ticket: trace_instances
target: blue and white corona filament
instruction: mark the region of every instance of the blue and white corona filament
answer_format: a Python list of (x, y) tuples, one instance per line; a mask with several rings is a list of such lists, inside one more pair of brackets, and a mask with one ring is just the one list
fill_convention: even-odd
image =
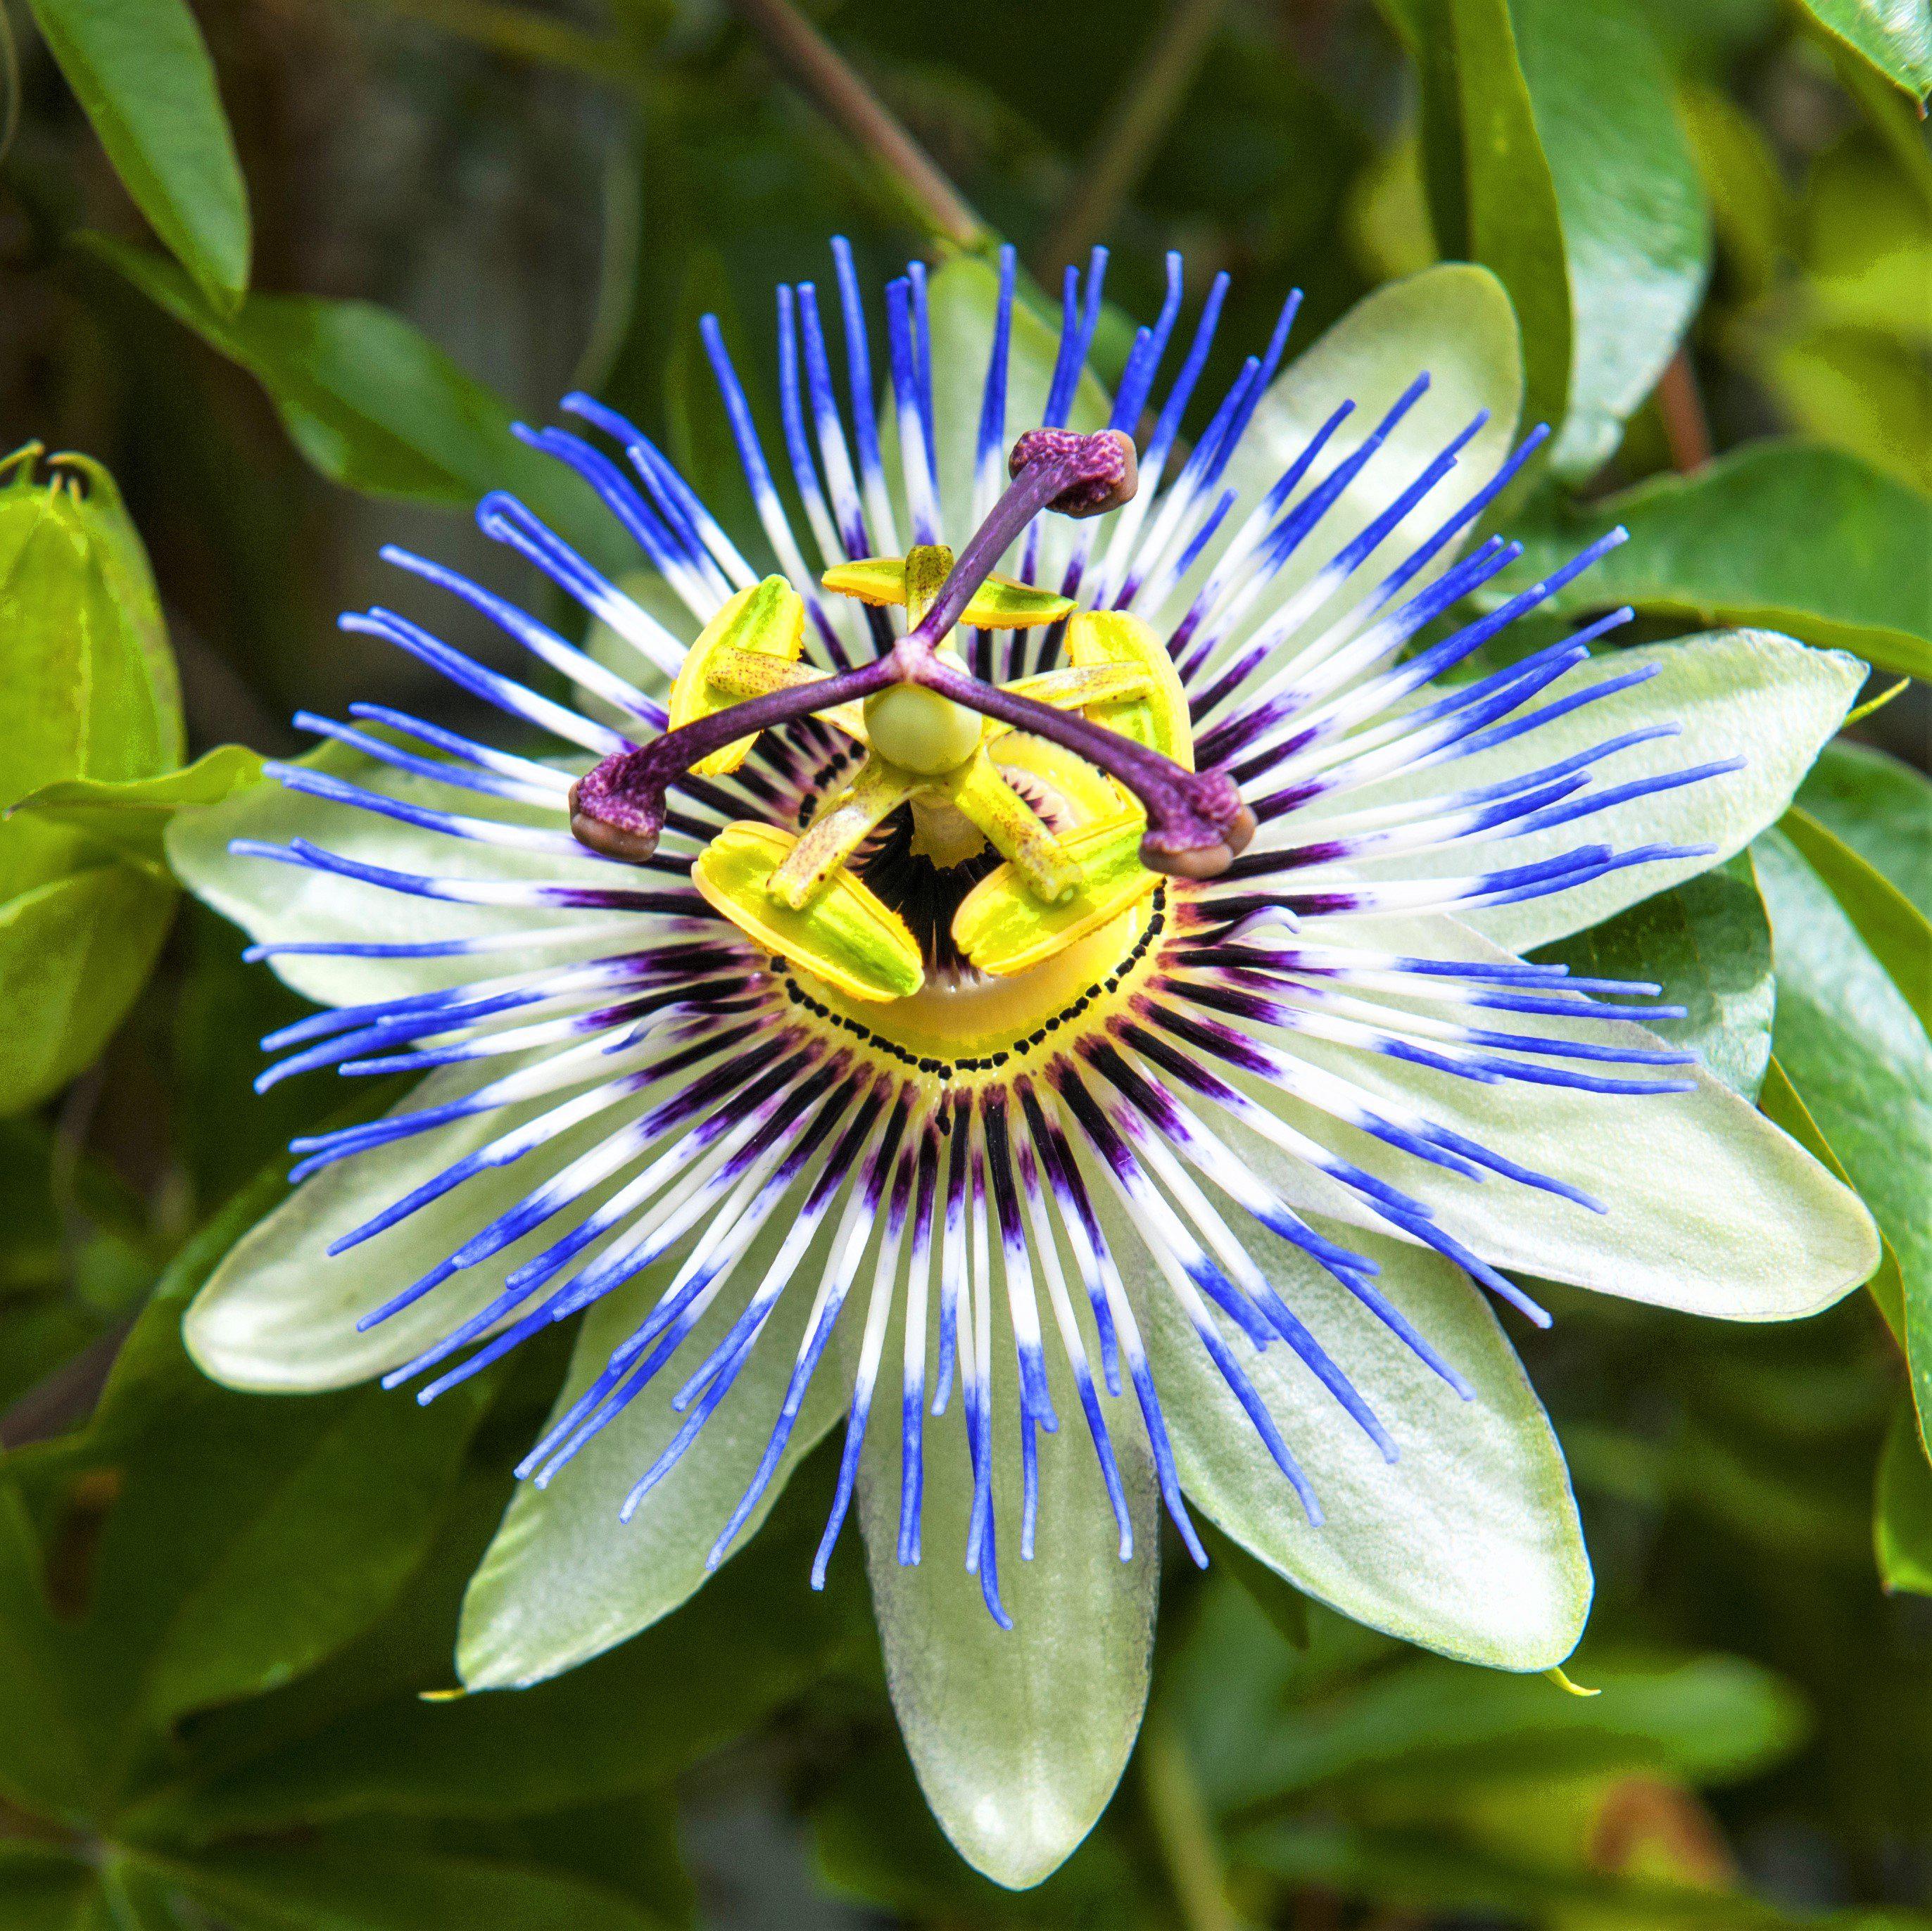
[[(1458, 945), (1451, 916), (1559, 893), (1694, 849), (1592, 838), (1597, 814), (1737, 769), (1732, 757), (1621, 776), (1618, 760), (1664, 724), (1538, 756), (1539, 731), (1641, 680), (1646, 669), (1576, 674), (1622, 612), (1516, 655), (1479, 652), (1584, 571), (1615, 536), (1507, 598), (1492, 587), (1520, 549), (1494, 535), (1462, 548), (1538, 442), (1468, 475), (1478, 417), (1337, 535), (1338, 510), (1428, 390), (1424, 373), (1362, 433), (1343, 397), (1258, 491), (1228, 480), (1286, 349), (1295, 304), (1219, 397), (1199, 393), (1226, 287), (1218, 277), (1186, 329), (1178, 259), (1158, 317), (1133, 337), (1108, 416), (1094, 420), (1084, 366), (1100, 316), (1104, 256), (1066, 278), (1057, 359), (1027, 418), (1013, 399), (1014, 268), (1003, 259), (970, 463), (942, 463), (926, 276), (916, 265), (869, 315), (842, 244), (832, 305), (808, 283), (778, 292), (777, 438), (768, 445), (715, 322), (703, 332), (770, 567), (753, 563), (649, 438), (586, 396), (524, 440), (586, 481), (667, 595), (645, 605), (513, 498), (485, 498), (478, 522), (602, 626), (598, 655), (454, 571), (395, 549), (416, 615), (381, 608), (345, 618), (507, 718), (502, 746), (381, 705), (298, 721), (342, 750), (276, 773), (330, 817), (376, 813), (448, 842), (447, 868), (406, 871), (332, 850), (325, 829), (238, 850), (478, 916), (458, 936), (284, 937), (256, 953), (421, 965), (422, 988), (320, 1012), (272, 1036), (268, 1084), (301, 1071), (434, 1076), (395, 1112), (296, 1142), (298, 1179), (468, 1126), (461, 1151), (314, 1255), (322, 1270), (490, 1173), (519, 1185), (422, 1270), (368, 1297), (365, 1330), (449, 1298), (448, 1322), (386, 1379), (430, 1399), (550, 1327), (641, 1282), (649, 1309), (534, 1446), (520, 1473), (548, 1486), (646, 1389), (669, 1390), (678, 1423), (622, 1505), (628, 1520), (711, 1431), (788, 1309), (805, 1309), (757, 1464), (712, 1549), (727, 1555), (781, 1477), (810, 1390), (830, 1376), (846, 1394), (844, 1448), (818, 1579), (868, 1465), (897, 1480), (896, 1561), (928, 1561), (921, 1506), (936, 1431), (959, 1431), (974, 1478), (964, 1563), (1002, 1622), (1001, 1564), (1057, 1533), (1040, 1500), (1042, 1455), (1094, 1457), (1128, 1556), (1137, 1535), (1117, 1450), (1136, 1430), (1180, 1537), (1202, 1558), (1147, 1341), (1147, 1282), (1171, 1300), (1311, 1523), (1325, 1504), (1249, 1372), (1258, 1352), (1281, 1348), (1391, 1462), (1396, 1432), (1256, 1256), (1252, 1222), (1318, 1267), (1447, 1385), (1470, 1393), (1456, 1360), (1383, 1291), (1357, 1229), (1433, 1250), (1532, 1323), (1546, 1317), (1510, 1276), (1449, 1228), (1409, 1176), (1444, 1172), (1600, 1216), (1611, 1204), (1459, 1126), (1366, 1070), (1402, 1067), (1511, 1092), (1528, 1111), (1552, 1088), (1670, 1108), (1688, 1057), (1640, 1031), (1654, 992)], [(494, 669), (438, 637), (443, 616), (500, 633)], [(1001, 1437), (1023, 1468), (1013, 1519), (994, 1506)], [(1441, 914), (1439, 952), (1376, 936)], [(514, 1249), (493, 1292), (460, 1292)]]

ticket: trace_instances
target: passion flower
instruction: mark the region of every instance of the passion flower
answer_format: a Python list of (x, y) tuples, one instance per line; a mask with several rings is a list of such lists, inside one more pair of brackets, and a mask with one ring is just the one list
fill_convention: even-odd
[[(1196, 1561), (1192, 1503), (1300, 1587), (1418, 1642), (1515, 1669), (1556, 1663), (1580, 1629), (1588, 1585), (1566, 1481), (1540, 1412), (1480, 1293), (1542, 1324), (1530, 1275), (1747, 1319), (1809, 1312), (1870, 1273), (1876, 1239), (1853, 1197), (1652, 1025), (1658, 988), (1587, 979), (1519, 953), (1731, 854), (1776, 813), (1856, 691), (1862, 666), (1766, 636), (1591, 655), (1622, 615), (1502, 647), (1604, 544), (1528, 586), (1504, 587), (1517, 547), (1493, 535), (1458, 553), (1533, 448), (1478, 414), (1412, 457), (1421, 373), (1356, 425), (1346, 394), (1299, 421), (1274, 384), (1294, 309), (1211, 406), (1194, 406), (1225, 283), (1165, 378), (1181, 289), (1135, 337), (1111, 406), (1082, 371), (1099, 316), (1101, 262), (1070, 282), (1058, 341), (1021, 310), (1004, 261), (974, 367), (954, 367), (928, 305), (971, 295), (977, 263), (941, 292), (916, 268), (886, 291), (890, 409), (878, 412), (868, 317), (840, 245), (844, 397), (811, 285), (779, 291), (778, 393), (789, 505), (715, 324), (705, 335), (770, 556), (754, 565), (648, 437), (586, 396), (527, 439), (590, 482), (655, 578), (648, 607), (513, 498), (487, 497), (479, 520), (598, 619), (621, 667), (452, 569), (398, 550), (389, 559), (533, 660), (519, 678), (386, 607), (345, 618), (507, 716), (512, 748), (382, 705), (300, 721), (329, 742), (270, 792), (181, 827), (176, 863), (322, 1010), (273, 1036), (268, 1083), (307, 1070), (427, 1077), (391, 1114), (297, 1141), (296, 1192), (222, 1267), (189, 1318), (190, 1343), (209, 1372), (244, 1386), (314, 1387), (376, 1372), (428, 1401), (561, 1321), (584, 1315), (576, 1366), (466, 1609), (460, 1665), (472, 1687), (526, 1682), (593, 1654), (675, 1606), (755, 1527), (805, 1451), (843, 1420), (843, 1447), (814, 1584), (857, 1498), (893, 1693), (928, 1795), (962, 1850), (1009, 1883), (1043, 1876), (1093, 1822), (1125, 1761), (1144, 1699), (1162, 1505)], [(1496, 299), (1477, 271), (1445, 270), (1390, 295), (1411, 327)]]

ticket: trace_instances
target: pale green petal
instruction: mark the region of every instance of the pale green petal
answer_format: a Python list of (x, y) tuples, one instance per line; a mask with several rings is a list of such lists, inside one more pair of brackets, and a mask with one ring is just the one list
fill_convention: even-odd
[[(356, 1321), (411, 1284), (608, 1129), (594, 1120), (506, 1167), (483, 1171), (364, 1243), (331, 1258), (328, 1245), (470, 1152), (533, 1116), (553, 1099), (498, 1110), (334, 1163), (304, 1181), (236, 1246), (199, 1292), (184, 1320), (185, 1342), (204, 1372), (229, 1386), (278, 1393), (338, 1388), (374, 1378), (409, 1360), (500, 1292), (506, 1273), (556, 1237), (561, 1224), (539, 1230), (488, 1264), (460, 1274), (367, 1333), (357, 1333)], [(392, 1113), (443, 1104), (482, 1083), (476, 1069), (452, 1068), (430, 1075)], [(512, 1062), (498, 1060), (489, 1069), (500, 1075)]]
[[(1375, 290), (1298, 355), (1292, 337), (1286, 370), (1268, 389), (1226, 472), (1222, 487), (1240, 490), (1242, 499), (1228, 519), (1229, 533), (1302, 452), (1311, 436), (1345, 400), (1356, 406), (1317, 465), (1317, 477), (1357, 447), (1416, 376), (1426, 373), (1430, 386), (1278, 574), (1257, 614), (1278, 607), (1384, 508), (1480, 410), (1490, 418), (1460, 456), (1456, 471), (1427, 495), (1348, 580), (1348, 595), (1358, 595), (1406, 555), (1495, 469), (1514, 442), (1523, 390), (1520, 345), (1515, 315), (1501, 283), (1485, 269), (1464, 264), (1442, 265)], [(1419, 580), (1424, 581), (1454, 558), (1460, 544), (1448, 545)], [(1198, 568), (1182, 586), (1187, 596), (1202, 574)]]
[[(533, 933), (596, 922), (599, 914), (446, 904), (228, 850), (230, 841), (243, 838), (283, 844), (298, 836), (360, 862), (435, 877), (612, 886), (632, 877), (587, 856), (580, 861), (482, 845), (303, 794), (269, 781), (243, 791), (214, 806), (177, 814), (165, 837), (168, 861), (187, 887), (258, 941), (418, 941), (527, 930)], [(292, 988), (322, 1004), (343, 1005), (382, 1000), (526, 968), (560, 955), (507, 951), (468, 959), (357, 959), (296, 955), (275, 958), (273, 969)], [(331, 753), (316, 760), (321, 768), (383, 794), (458, 813), (541, 822), (532, 812), (518, 811), (348, 754)]]
[[(1857, 1198), (1752, 1106), (1696, 1066), (1662, 1069), (1662, 1076), (1695, 1080), (1692, 1092), (1618, 1097), (1505, 1080), (1484, 1084), (1371, 1054), (1268, 1032), (1270, 1048), (1329, 1067), (1374, 1095), (1388, 1096), (1526, 1165), (1581, 1188), (1605, 1204), (1604, 1214), (1497, 1176), (1479, 1183), (1402, 1154), (1256, 1084), (1248, 1090), (1286, 1118), (1404, 1190), (1436, 1210), (1442, 1226), (1492, 1264), (1687, 1312), (1749, 1321), (1794, 1318), (1825, 1308), (1869, 1277), (1880, 1262), (1876, 1230)], [(1438, 958), (1500, 960), (1511, 955), (1453, 920), (1383, 919), (1333, 922), (1322, 936)], [(1360, 1222), (1366, 1216), (1339, 1188), (1243, 1129), (1234, 1129), (1241, 1150), (1276, 1186), (1316, 1210)], [(1495, 1015), (1508, 1029), (1625, 1045), (1668, 1045), (1640, 1027)]]
[(1076, 1848), (1107, 1804), (1132, 1750), (1148, 1695), (1157, 1584), (1160, 1522), (1150, 1459), (1132, 1401), (1100, 1396), (1122, 1474), (1135, 1545), (1126, 1561), (1076, 1389), (1040, 1294), (1058, 1435), (1041, 1436), (1038, 1534), (1032, 1561), (1019, 1556), (1022, 1483), (1011, 1330), (1003, 1291), (995, 1288), (993, 1335), (994, 1504), (1000, 1594), (1013, 1627), (999, 1628), (964, 1563), (973, 1485), (958, 1387), (944, 1417), (926, 1419), (922, 1561), (902, 1568), (897, 1561), (901, 1456), (899, 1339), (889, 1344), (861, 1474), (860, 1504), (874, 1598), (895, 1711), (926, 1800), (961, 1855), (1000, 1883), (1017, 1889), (1041, 1882)]
[(1733, 855), (1782, 814), (1820, 751), (1838, 729), (1868, 673), (1864, 664), (1844, 652), (1813, 649), (1772, 632), (1735, 630), (1619, 651), (1560, 679), (1537, 702), (1552, 702), (1595, 682), (1654, 665), (1652, 678), (1475, 756), (1357, 791), (1294, 818), (1293, 842), (1323, 814), (1490, 784), (1516, 774), (1540, 769), (1632, 730), (1664, 722), (1681, 727), (1680, 733), (1622, 751), (1601, 766), (1595, 788), (1613, 787), (1642, 777), (1742, 757), (1744, 769), (1614, 805), (1598, 814), (1516, 838), (1456, 845), (1418, 857), (1361, 866), (1362, 876), (1432, 877), (1527, 865), (1594, 844), (1624, 850), (1651, 843), (1714, 847), (1709, 856), (1628, 867), (1566, 892), (1460, 916), (1496, 941), (1520, 952), (1582, 929)]
[(1396, 1441), (1400, 1459), (1390, 1464), (1284, 1344), (1256, 1354), (1232, 1327), (1222, 1330), (1314, 1491), (1326, 1519), (1314, 1527), (1168, 1288), (1115, 1220), (1109, 1238), (1144, 1310), (1149, 1355), (1187, 1495), (1234, 1539), (1305, 1591), (1364, 1623), (1455, 1658), (1514, 1671), (1541, 1670), (1562, 1661), (1582, 1633), (1592, 1582), (1566, 1468), (1552, 1430), (1518, 1360), (1478, 1290), (1436, 1255), (1378, 1237), (1343, 1236), (1382, 1265), (1377, 1284), (1473, 1388), (1466, 1402), (1316, 1264), (1230, 1205), (1225, 1217), (1285, 1299), (1337, 1361)]
[[(735, 1321), (778, 1244), (778, 1231), (760, 1240), (671, 1362), (545, 1488), (522, 1483), (465, 1595), (458, 1646), (458, 1672), (470, 1689), (518, 1687), (559, 1674), (622, 1642), (676, 1609), (707, 1579), (706, 1558), (765, 1450), (802, 1341), (812, 1297), (830, 1242), (823, 1233), (807, 1255), (728, 1396), (628, 1524), (618, 1514), (627, 1494), (684, 1423), (670, 1397)], [(636, 1330), (668, 1284), (674, 1270), (665, 1264), (601, 1303), (586, 1318), (554, 1414), (560, 1414), (605, 1366), (613, 1350)], [(848, 1390), (836, 1359), (828, 1356), (814, 1378), (775, 1477), (733, 1546), (734, 1552), (755, 1534), (794, 1468), (842, 1414)]]

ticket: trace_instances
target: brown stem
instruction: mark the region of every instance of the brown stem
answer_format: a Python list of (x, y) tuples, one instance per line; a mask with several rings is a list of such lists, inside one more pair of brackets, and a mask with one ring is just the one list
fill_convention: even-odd
[(1686, 475), (1700, 469), (1711, 460), (1712, 451), (1710, 433), (1696, 376), (1686, 348), (1680, 347), (1665, 369), (1658, 384), (1655, 395), (1662, 426), (1674, 470)]
[(1154, 1837), (1184, 1931), (1241, 1931), (1242, 1922), (1228, 1898), (1225, 1860), (1184, 1739), (1158, 1705), (1146, 1720), (1136, 1756)]
[(735, 10), (765, 43), (782, 74), (812, 97), (842, 133), (875, 158), (907, 190), (938, 235), (964, 249), (978, 248), (987, 241), (989, 232), (938, 166), (821, 33), (784, 0), (730, 0)]
[(91, 1416), (133, 1323), (131, 1315), (101, 1335), (21, 1395), (0, 1416), (0, 1448), (13, 1449), (56, 1436), (84, 1424)]

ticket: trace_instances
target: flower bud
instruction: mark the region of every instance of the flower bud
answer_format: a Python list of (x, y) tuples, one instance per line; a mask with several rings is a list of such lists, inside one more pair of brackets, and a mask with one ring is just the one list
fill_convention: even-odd
[[(148, 778), (180, 763), (184, 745), (178, 682), (158, 596), (142, 546), (108, 472), (86, 457), (62, 454), (40, 471), (40, 446), (31, 444), (0, 463), (0, 811), (43, 787), (78, 778), (114, 782)], [(173, 888), (158, 866), (128, 861), (79, 830), (28, 811), (0, 817), (0, 1007), (8, 1016), (0, 1052), (0, 1114), (16, 1111), (56, 1089), (94, 1058), (146, 979), (170, 916)]]

